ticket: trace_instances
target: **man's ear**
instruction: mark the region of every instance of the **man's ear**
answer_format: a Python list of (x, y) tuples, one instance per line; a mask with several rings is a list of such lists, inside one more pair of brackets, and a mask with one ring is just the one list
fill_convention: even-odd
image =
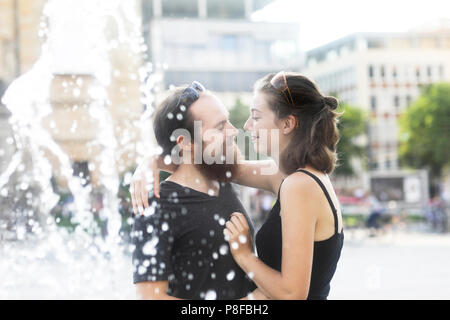
[(192, 141), (183, 135), (179, 135), (176, 140), (177, 145), (178, 145), (181, 150), (189, 150), (190, 152), (192, 145)]

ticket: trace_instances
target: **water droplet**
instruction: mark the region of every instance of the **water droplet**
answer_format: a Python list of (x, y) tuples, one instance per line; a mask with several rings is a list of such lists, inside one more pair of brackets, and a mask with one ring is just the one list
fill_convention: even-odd
[(212, 254), (213, 258), (213, 259), (217, 260), (219, 256), (217, 252), (215, 252)]
[(152, 233), (153, 231), (153, 226), (152, 225), (148, 225), (147, 228), (147, 233)]
[(177, 115), (177, 119), (181, 121), (183, 118), (182, 114), (178, 113)]
[(217, 296), (216, 292), (214, 290), (211, 290), (207, 291), (207, 292), (205, 296), (205, 300), (216, 300)]
[(169, 118), (167, 119), (173, 119), (174, 115), (173, 117), (173, 113), (168, 113), (167, 117)]
[(239, 235), (239, 242), (243, 244), (247, 242), (247, 237), (243, 235)]
[(145, 266), (139, 266), (138, 270), (138, 274), (141, 275), (146, 273), (147, 269)]
[(213, 196), (214, 196), (214, 190), (213, 189), (209, 189), (208, 191), (208, 195)]
[(225, 219), (224, 218), (220, 218), (219, 223), (219, 224), (223, 226), (224, 224), (225, 226)]
[(231, 245), (232, 249), (236, 250), (237, 248), (238, 250), (239, 244), (236, 242), (232, 242)]
[(226, 276), (227, 280), (230, 281), (234, 279), (235, 275), (235, 274), (234, 270), (231, 270)]
[(183, 105), (181, 105), (180, 108), (180, 110), (184, 112), (185, 110), (186, 112), (186, 107)]
[(166, 155), (164, 158), (164, 162), (166, 165), (170, 165), (172, 161), (171, 160), (171, 159), (170, 155)]
[(76, 88), (75, 89), (74, 87), (73, 92), (74, 97), (79, 97), (81, 92), (80, 89)]
[(144, 216), (147, 217), (152, 216), (155, 212), (155, 207), (151, 206), (149, 207), (144, 209)]
[(162, 225), (162, 229), (163, 231), (167, 231), (169, 228), (168, 224), (166, 223), (168, 222), (164, 222)]
[(222, 245), (219, 250), (220, 254), (222, 255), (226, 255), (228, 252), (228, 246), (226, 245)]
[(229, 178), (231, 178), (232, 175), (230, 171), (227, 171), (226, 173), (226, 177)]
[(158, 245), (159, 240), (157, 237), (153, 237), (153, 238), (145, 243), (143, 247), (142, 251), (144, 254), (145, 255), (156, 255), (157, 252), (156, 247), (157, 243)]

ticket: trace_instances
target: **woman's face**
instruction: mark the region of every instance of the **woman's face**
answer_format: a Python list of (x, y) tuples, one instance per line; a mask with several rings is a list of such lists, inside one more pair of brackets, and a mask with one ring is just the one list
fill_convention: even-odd
[(250, 108), (250, 115), (244, 126), (244, 130), (250, 132), (255, 151), (258, 153), (274, 157), (273, 152), (277, 152), (274, 149), (279, 147), (279, 140), (280, 132), (279, 127), (280, 123), (275, 114), (270, 108), (268, 104), (268, 100), (266, 94), (259, 92), (255, 92), (253, 98), (253, 102)]

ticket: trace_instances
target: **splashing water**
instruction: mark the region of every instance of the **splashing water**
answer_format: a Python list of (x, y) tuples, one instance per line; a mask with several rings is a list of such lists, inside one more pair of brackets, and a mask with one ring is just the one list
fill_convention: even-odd
[[(118, 141), (115, 137), (113, 120), (107, 107), (111, 104), (108, 98), (107, 88), (113, 77), (120, 76), (123, 70), (112, 70), (113, 52), (126, 52), (139, 57), (143, 50), (143, 39), (140, 34), (140, 21), (136, 8), (138, 1), (49, 0), (45, 6), (39, 35), (45, 39), (39, 59), (30, 70), (18, 78), (9, 86), (2, 100), (12, 114), (9, 120), (14, 135), (6, 141), (16, 147), (5, 168), (0, 174), (0, 299), (33, 298), (46, 299), (135, 298), (129, 254), (135, 249), (121, 238), (122, 219), (119, 209), (118, 193), (120, 182), (116, 167)], [(94, 166), (98, 166), (98, 184), (101, 191), (103, 204), (98, 212), (91, 205), (94, 189), (83, 176), (74, 176), (70, 157), (53, 138), (51, 130), (55, 133), (65, 134), (65, 129), (75, 135), (82, 122), (75, 120), (66, 129), (63, 124), (47, 120), (54, 112), (54, 105), (70, 95), (72, 100), (80, 99), (81, 103), (73, 105), (72, 112), (85, 112), (91, 124), (84, 127), (92, 128), (95, 134), (88, 147), (99, 151)], [(52, 184), (52, 164), (48, 159), (48, 155), (55, 159), (73, 200), (70, 210), (70, 222), (75, 226), (72, 232), (57, 225), (52, 212), (60, 199)], [(152, 65), (146, 65), (135, 72), (128, 70), (130, 79), (141, 81), (140, 89), (145, 94), (141, 102), (150, 107), (154, 99), (149, 93), (156, 80), (148, 75)], [(137, 144), (137, 152), (142, 155), (152, 147), (147, 140)], [(94, 213), (106, 222), (106, 235), (99, 232)], [(152, 108), (148, 108), (141, 118), (142, 132), (150, 127), (145, 123), (151, 114)], [(58, 91), (57, 83), (61, 83), (63, 88)], [(47, 20), (52, 28), (47, 28)]]

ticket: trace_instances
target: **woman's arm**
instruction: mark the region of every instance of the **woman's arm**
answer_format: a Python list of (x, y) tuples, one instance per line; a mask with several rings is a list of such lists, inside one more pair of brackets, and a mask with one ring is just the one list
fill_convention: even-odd
[(236, 173), (232, 180), (238, 184), (246, 186), (269, 191), (275, 194), (278, 194), (278, 189), (284, 177), (273, 160), (239, 160)]
[(259, 288), (257, 288), (251, 293), (247, 296), (243, 298), (239, 299), (242, 300), (268, 300), (269, 298), (265, 295), (262, 292)]
[[(138, 213), (143, 214), (144, 209), (149, 208), (148, 199), (148, 192), (153, 188), (154, 196), (160, 198), (160, 185), (159, 174), (160, 170), (166, 171), (172, 173), (175, 171), (177, 166), (171, 162), (165, 163), (163, 156), (151, 156), (144, 158), (135, 171), (133, 175), (129, 190), (130, 192), (134, 214)], [(273, 160), (261, 160), (253, 161), (238, 159), (242, 157), (238, 151), (238, 156), (237, 171), (233, 180), (236, 184), (267, 190), (276, 194), (284, 176), (281, 173)]]
[(282, 186), (280, 195), (281, 199), (282, 239), (282, 267), (280, 272), (271, 268), (265, 264), (254, 255), (248, 242), (243, 240), (242, 236), (250, 238), (248, 225), (243, 215), (239, 213), (234, 213), (232, 218), (226, 224), (225, 234), (230, 244), (231, 251), (236, 261), (247, 274), (252, 274), (252, 279), (258, 287), (271, 298), (278, 299), (306, 299), (309, 291), (312, 263), (315, 227), (316, 221), (317, 203), (320, 203), (319, 193), (312, 182), (299, 175), (293, 175), (285, 180)]
[(142, 216), (144, 209), (149, 208), (148, 199), (148, 192), (153, 189), (154, 194), (158, 199), (160, 196), (160, 187), (159, 174), (161, 170), (166, 171), (171, 173), (175, 171), (177, 166), (171, 162), (166, 164), (163, 157), (159, 155), (154, 156), (148, 156), (143, 159), (136, 169), (134, 173), (131, 181), (129, 190), (132, 202), (134, 214), (140, 213)]

